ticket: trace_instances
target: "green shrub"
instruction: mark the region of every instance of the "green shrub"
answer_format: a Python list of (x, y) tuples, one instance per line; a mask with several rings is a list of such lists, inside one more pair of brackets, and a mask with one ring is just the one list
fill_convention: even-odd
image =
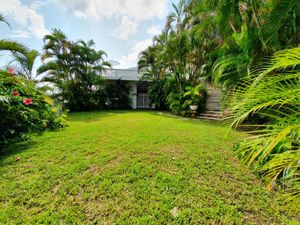
[(207, 94), (207, 92), (203, 84), (199, 84), (196, 86), (188, 86), (185, 88), (186, 92), (185, 91), (184, 95), (187, 100), (185, 102), (186, 105), (196, 105), (198, 106), (198, 110), (200, 111), (204, 110)]
[(19, 76), (15, 76), (12, 70), (8, 71), (0, 71), (0, 142), (1, 146), (0, 147), (12, 140), (24, 137), (25, 134), (31, 132), (40, 132), (46, 129), (60, 129), (66, 125), (65, 115), (59, 105), (54, 104), (52, 99), (38, 90), (33, 82)]
[(206, 90), (203, 84), (198, 84), (198, 85), (194, 87), (195, 86), (187, 85), (183, 90), (179, 88), (177, 89), (173, 89), (168, 95), (166, 99), (170, 110), (175, 113), (181, 116), (189, 116), (191, 115), (191, 111), (189, 107), (191, 105), (197, 105), (198, 107), (198, 113), (204, 110), (207, 94)]
[(105, 90), (106, 96), (104, 108), (115, 109), (129, 109), (131, 108), (130, 103), (130, 98), (129, 94), (130, 92), (130, 88), (127, 83), (119, 79), (112, 83), (111, 82), (107, 82), (105, 88)]

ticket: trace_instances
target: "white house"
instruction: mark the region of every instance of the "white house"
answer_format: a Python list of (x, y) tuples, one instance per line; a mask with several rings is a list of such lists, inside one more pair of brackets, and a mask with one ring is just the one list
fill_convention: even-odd
[(140, 80), (141, 76), (138, 71), (137, 68), (131, 68), (129, 69), (108, 69), (104, 72), (103, 77), (107, 80), (111, 81), (116, 80), (120, 80), (127, 83), (130, 88), (130, 92), (131, 106), (134, 109), (149, 109), (153, 108), (150, 104), (149, 98), (148, 95), (148, 87), (147, 82), (143, 81)]

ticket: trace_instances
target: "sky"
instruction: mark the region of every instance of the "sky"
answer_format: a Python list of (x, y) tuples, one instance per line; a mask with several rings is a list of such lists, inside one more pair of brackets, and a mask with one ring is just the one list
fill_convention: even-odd
[[(75, 41), (81, 39), (86, 41), (93, 39), (96, 43), (96, 49), (104, 50), (108, 55), (108, 60), (115, 60), (119, 62), (118, 68), (128, 68), (136, 66), (138, 53), (143, 50), (152, 43), (152, 38), (161, 32), (165, 24), (166, 17), (172, 9), (172, 2), (176, 3), (177, 0), (72, 0), (0, 0), (0, 13), (4, 16), (11, 26), (11, 29), (3, 23), (0, 24), (0, 39), (8, 39), (17, 41), (24, 44), (30, 48), (35, 49), (41, 52), (43, 45), (43, 35), (51, 33), (52, 29), (56, 28), (62, 30), (67, 36), (71, 40)], [(0, 67), (11, 61), (8, 53), (1, 53), (0, 58)]]

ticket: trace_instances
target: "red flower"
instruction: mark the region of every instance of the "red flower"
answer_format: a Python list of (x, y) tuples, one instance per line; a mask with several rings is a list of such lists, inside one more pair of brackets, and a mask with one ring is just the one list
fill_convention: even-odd
[(20, 93), (17, 91), (13, 91), (12, 94), (14, 96), (20, 96)]
[(8, 70), (10, 74), (13, 74), (14, 73), (14, 69), (11, 67), (9, 67)]
[(24, 104), (27, 105), (27, 106), (32, 104), (32, 99), (30, 98), (24, 98), (23, 101)]

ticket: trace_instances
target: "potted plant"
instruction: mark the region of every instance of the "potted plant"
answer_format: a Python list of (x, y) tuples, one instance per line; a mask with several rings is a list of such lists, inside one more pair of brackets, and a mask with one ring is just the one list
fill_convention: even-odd
[(184, 96), (187, 98), (186, 103), (187, 104), (188, 104), (190, 109), (193, 111), (197, 111), (198, 109), (199, 101), (200, 103), (202, 96), (203, 98), (202, 93), (204, 88), (202, 84), (200, 84), (194, 87), (192, 86), (185, 87), (186, 91), (184, 94)]

